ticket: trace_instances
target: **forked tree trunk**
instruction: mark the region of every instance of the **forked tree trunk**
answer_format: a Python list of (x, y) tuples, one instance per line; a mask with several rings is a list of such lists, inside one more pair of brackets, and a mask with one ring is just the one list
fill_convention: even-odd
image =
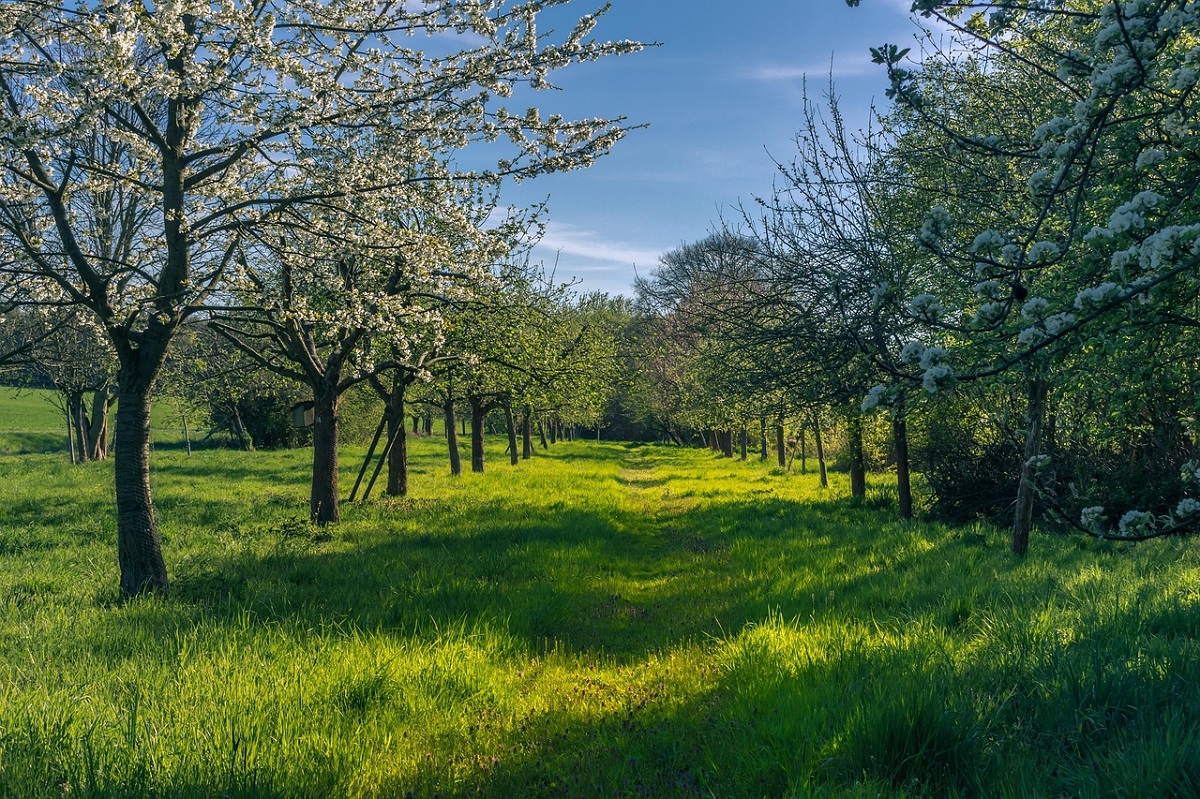
[(1046, 407), (1048, 384), (1040, 374), (1029, 378), (1027, 389), (1026, 434), (1020, 480), (1014, 513), (1011, 543), (1012, 554), (1023, 556), (1027, 552), (1032, 522), (1032, 517), (1038, 468), (1035, 461), (1041, 450), (1041, 439)]
[(484, 423), (486, 415), (481, 397), (469, 397), (471, 412), (471, 463), (473, 472), (481, 473), (485, 471), (484, 438)]
[(850, 470), (851, 492), (853, 498), (861, 500), (865, 498), (866, 489), (865, 474), (865, 461), (863, 443), (863, 428), (861, 412), (855, 407), (850, 409), (850, 415), (848, 419), (848, 449)]
[(444, 422), (450, 463), (451, 475), (456, 477), (461, 475), (462, 468), (457, 436), (457, 423), (453, 398), (448, 395), (443, 405)]
[(521, 426), (522, 432), (522, 459), (531, 459), (533, 452), (531, 410), (527, 407), (523, 413)]
[(122, 374), (116, 416), (114, 467), (117, 513), (117, 544), (122, 594), (127, 597), (148, 593), (167, 594), (169, 584), (151, 497), (149, 474), (150, 408), (151, 387), (131, 375)]
[(814, 418), (813, 422), (814, 440), (818, 462), (820, 486), (823, 488), (828, 488), (828, 479), (823, 441), (819, 418)]
[(520, 456), (518, 452), (517, 435), (515, 421), (510, 402), (505, 401), (503, 405), (507, 433), (508, 437), (509, 447), (510, 464), (514, 466), (518, 464)]
[(310, 498), (310, 517), (319, 524), (335, 523), (340, 521), (338, 475), (338, 414), (340, 398), (335, 388), (331, 388), (328, 383), (319, 390), (314, 392), (313, 454), (313, 471)]
[(908, 442), (906, 420), (902, 402), (898, 402), (893, 411), (893, 419), (892, 424), (897, 473), (898, 505), (899, 514), (901, 519), (911, 519), (913, 515)]

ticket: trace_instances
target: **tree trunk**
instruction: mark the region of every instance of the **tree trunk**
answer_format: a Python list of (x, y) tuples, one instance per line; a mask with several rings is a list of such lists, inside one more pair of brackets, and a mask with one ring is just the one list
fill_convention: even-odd
[(863, 446), (863, 433), (862, 414), (856, 407), (852, 407), (848, 420), (848, 443), (850, 467), (851, 493), (853, 498), (860, 500), (864, 499), (866, 491), (865, 470), (865, 460)]
[(244, 423), (240, 415), (240, 410), (236, 401), (232, 403), (232, 416), (231, 421), (235, 435), (239, 439), (239, 444), (244, 451), (254, 451), (254, 442), (246, 430)]
[(444, 422), (452, 476), (460, 476), (462, 469), (457, 437), (457, 425), (453, 398), (448, 395), (443, 405)]
[(69, 402), (65, 402), (63, 407), (66, 424), (69, 461), (73, 466), (78, 462), (77, 455), (72, 414), (70, 407)]
[(338, 477), (338, 413), (340, 398), (336, 390), (336, 382), (327, 378), (324, 385), (314, 391), (313, 456), (313, 470), (310, 497), (310, 517), (319, 524), (335, 523), (340, 520)]
[(719, 434), (719, 440), (723, 457), (733, 459), (733, 449), (732, 430), (725, 430)]
[(749, 436), (747, 426), (743, 423), (740, 433), (740, 460), (745, 461), (748, 459), (748, 442)]
[(78, 463), (86, 463), (90, 458), (87, 433), (88, 427), (87, 420), (84, 408), (83, 391), (72, 390), (66, 393), (66, 402), (73, 429), (76, 456), (73, 462)]
[(782, 468), (787, 466), (786, 450), (785, 427), (781, 418), (776, 427), (776, 437), (777, 459), (778, 466)]
[(799, 430), (799, 444), (801, 464), (801, 475), (807, 475), (807, 448), (806, 431), (802, 425)]
[(538, 427), (540, 440), (540, 444), (543, 449), (548, 449), (548, 444), (544, 420), (539, 420)]
[(432, 436), (433, 430), (433, 418), (431, 413), (426, 412), (423, 417), (423, 434), (427, 437)]
[(767, 423), (765, 417), (760, 420), (760, 429), (761, 449), (760, 460), (765, 463), (768, 459), (769, 455), (769, 451), (767, 427)]
[(821, 488), (828, 488), (828, 479), (824, 448), (819, 419), (815, 417), (813, 421), (814, 438), (816, 453), (818, 461), (820, 484)]
[(531, 459), (533, 453), (532, 430), (532, 409), (526, 408), (522, 415), (521, 427), (522, 437), (522, 450), (521, 457), (526, 460)]
[(167, 594), (169, 584), (151, 497), (149, 473), (150, 405), (151, 387), (129, 373), (122, 373), (116, 416), (114, 467), (117, 513), (117, 544), (122, 594), (126, 597), (149, 593)]
[(893, 410), (893, 419), (892, 424), (897, 474), (898, 506), (900, 518), (906, 520), (911, 519), (913, 515), (907, 428), (902, 401), (899, 401)]
[(486, 415), (483, 404), (482, 399), (478, 397), (470, 397), (471, 417), (471, 464), (473, 472), (481, 473), (485, 471), (484, 452), (484, 424)]
[(1023, 454), (1024, 458), (1014, 513), (1011, 544), (1012, 553), (1022, 557), (1027, 552), (1032, 520), (1033, 507), (1038, 468), (1035, 461), (1040, 452), (1042, 431), (1045, 415), (1048, 386), (1041, 374), (1030, 377), (1027, 388), (1028, 398), (1026, 417), (1026, 436)]
[(408, 496), (408, 464), (407, 433), (405, 425), (405, 394), (409, 383), (399, 377), (395, 377), (387, 404), (388, 422), (388, 434), (391, 446), (387, 453), (388, 478), (385, 492), (387, 496), (400, 497)]
[(503, 407), (509, 444), (510, 465), (514, 466), (518, 465), (520, 457), (518, 450), (516, 426), (514, 416), (510, 402), (504, 401)]
[(549, 425), (549, 440), (552, 445), (557, 443), (558, 433), (556, 420), (552, 420)]

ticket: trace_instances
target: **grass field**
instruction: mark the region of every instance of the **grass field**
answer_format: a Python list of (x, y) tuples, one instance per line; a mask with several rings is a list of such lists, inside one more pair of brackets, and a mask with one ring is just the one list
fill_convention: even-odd
[[(1125, 547), (1038, 536), (1026, 561), (1009, 556), (1002, 530), (895, 522), (882, 493), (852, 507), (837, 476), (830, 490), (759, 464), (721, 460), (706, 451), (587, 442), (560, 444), (513, 469), (495, 448), (487, 474), (449, 478), (438, 438), (413, 443), (413, 497), (346, 507), (342, 525), (319, 530), (305, 522), (309, 452), (155, 451), (153, 481), (173, 587), (170, 599), (118, 602), (109, 465), (70, 466), (58, 454), (0, 458), (0, 795), (11, 797), (327, 797), (1194, 796), (1200, 793), (1200, 557), (1187, 541)], [(344, 455), (345, 486), (361, 452)]]

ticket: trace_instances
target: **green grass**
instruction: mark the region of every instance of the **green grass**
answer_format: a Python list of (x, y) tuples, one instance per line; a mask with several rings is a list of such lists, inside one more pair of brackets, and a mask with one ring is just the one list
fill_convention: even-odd
[[(63, 458), (67, 458), (67, 442), (66, 425), (58, 393), (48, 389), (22, 389), (0, 386), (0, 455), (15, 455), (61, 453)], [(155, 402), (152, 412), (152, 445), (164, 448), (185, 448), (185, 441), (180, 404), (167, 398)], [(203, 421), (204, 414), (192, 408), (187, 416), (193, 443), (207, 431), (195, 427)], [(115, 416), (115, 405), (111, 412)]]
[[(308, 452), (155, 452), (153, 479), (173, 587), (170, 599), (118, 602), (109, 465), (70, 466), (57, 456), (0, 457), (6, 501), (0, 509), (0, 795), (125, 797), (684, 796), (1196, 796), (1200, 788), (1200, 557), (1186, 541), (1126, 547), (1039, 536), (1025, 561), (1009, 556), (1002, 530), (896, 522), (879, 501), (853, 507), (838, 476), (824, 493), (810, 477), (790, 476), (697, 451), (581, 442), (558, 445), (513, 469), (495, 448), (486, 474), (449, 478), (440, 438), (413, 442), (413, 497), (345, 507), (343, 524), (322, 530), (306, 522)], [(347, 488), (362, 452), (350, 450), (343, 461)]]

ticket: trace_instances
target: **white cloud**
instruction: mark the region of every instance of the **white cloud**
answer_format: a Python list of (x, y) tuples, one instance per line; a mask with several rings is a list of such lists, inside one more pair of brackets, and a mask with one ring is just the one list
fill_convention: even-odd
[(872, 63), (870, 54), (865, 50), (861, 53), (855, 53), (851, 55), (834, 55), (830, 60), (820, 63), (814, 61), (801, 64), (784, 64), (759, 66), (746, 71), (745, 76), (751, 80), (763, 82), (795, 82), (807, 77), (815, 81), (821, 81), (832, 75), (835, 79), (884, 74), (883, 68), (876, 64)]
[(565, 256), (616, 265), (646, 267), (657, 264), (660, 254), (668, 248), (654, 249), (609, 238), (598, 232), (566, 223), (550, 221), (540, 242), (540, 246)]

